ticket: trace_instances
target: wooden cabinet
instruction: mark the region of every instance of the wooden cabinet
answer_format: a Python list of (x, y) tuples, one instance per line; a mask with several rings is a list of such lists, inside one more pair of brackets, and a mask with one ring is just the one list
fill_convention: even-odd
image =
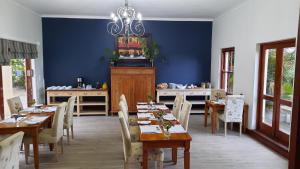
[(119, 97), (123, 94), (125, 95), (128, 103), (129, 112), (136, 112), (136, 102), (143, 102), (147, 101), (147, 96), (150, 95), (155, 97), (155, 68), (149, 67), (111, 67), (111, 112), (115, 113), (119, 111)]

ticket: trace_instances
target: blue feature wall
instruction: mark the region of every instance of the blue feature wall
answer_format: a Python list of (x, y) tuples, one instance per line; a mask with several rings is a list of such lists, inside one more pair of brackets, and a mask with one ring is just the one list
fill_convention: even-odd
[[(46, 87), (54, 85), (71, 85), (76, 86), (76, 77), (83, 77), (86, 83), (90, 83), (94, 86), (97, 81), (103, 82), (105, 81), (109, 82), (110, 77), (109, 72), (109, 59), (103, 59), (104, 48), (110, 48), (114, 49), (115, 45), (115, 41), (114, 37), (107, 33), (106, 26), (109, 20), (99, 19), (73, 19), (51, 18), (42, 18), (43, 25), (44, 73)], [(210, 81), (211, 55), (212, 22), (206, 21), (144, 21), (144, 25), (146, 29), (146, 33), (150, 33), (153, 39), (159, 44), (161, 52), (162, 59), (158, 59), (155, 64), (156, 68), (156, 83), (166, 82), (185, 83), (198, 83)]]

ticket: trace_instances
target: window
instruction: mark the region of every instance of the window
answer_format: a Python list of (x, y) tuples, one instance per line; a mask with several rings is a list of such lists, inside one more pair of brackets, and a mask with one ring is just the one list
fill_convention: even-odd
[(232, 94), (233, 92), (234, 71), (234, 47), (230, 48), (226, 48), (222, 49), (221, 62), (221, 83), (220, 88), (225, 90), (228, 94)]
[(292, 106), (294, 86), (295, 68), (296, 55), (295, 40), (288, 40), (282, 41), (269, 43), (265, 43), (261, 45), (260, 67), (259, 76), (258, 111), (258, 130), (283, 143), (287, 145), (289, 141), (290, 129), (292, 113)]

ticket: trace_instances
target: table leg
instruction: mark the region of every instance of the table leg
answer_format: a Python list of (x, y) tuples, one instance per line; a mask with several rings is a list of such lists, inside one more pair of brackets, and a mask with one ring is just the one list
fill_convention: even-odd
[(143, 143), (143, 169), (147, 169), (148, 167), (148, 150), (146, 146), (145, 147), (145, 143)]
[(32, 136), (33, 147), (34, 157), (34, 163), (35, 169), (39, 169), (39, 149), (38, 145), (39, 141), (38, 138), (39, 140), (38, 135), (38, 130), (40, 129), (36, 128)]
[(175, 166), (177, 163), (177, 148), (172, 148), (172, 160), (174, 163)]
[(217, 111), (213, 106), (211, 114), (211, 123), (212, 133), (213, 135), (216, 131), (216, 122), (217, 118), (216, 120), (217, 112)]
[(206, 102), (205, 104), (205, 114), (204, 112), (205, 116), (205, 120), (204, 118), (205, 122), (204, 120), (204, 126), (207, 127), (207, 122), (208, 110), (208, 106)]
[(188, 140), (185, 144), (184, 155), (184, 169), (190, 169), (190, 150), (189, 152), (190, 148), (190, 143)]

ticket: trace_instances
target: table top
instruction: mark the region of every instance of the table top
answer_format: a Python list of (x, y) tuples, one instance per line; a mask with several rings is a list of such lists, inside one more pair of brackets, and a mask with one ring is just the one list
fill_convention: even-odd
[[(0, 130), (2, 129), (19, 128), (32, 128), (39, 127), (46, 121), (50, 119), (53, 114), (54, 113), (50, 113), (46, 112), (48, 113), (42, 112), (44, 113), (27, 113), (29, 114), (25, 116), (24, 119), (23, 119), (18, 122), (8, 122), (10, 123), (6, 122), (0, 121)], [(43, 116), (48, 117), (44, 119), (44, 120), (39, 123), (35, 124), (29, 124), (23, 121), (25, 121), (25, 120), (30, 118), (34, 116)]]
[[(172, 133), (170, 137), (166, 137), (164, 134), (164, 131), (162, 126), (160, 126), (162, 131), (162, 133), (140, 133), (140, 141), (143, 142), (162, 142), (167, 141), (165, 142), (176, 141), (191, 141), (192, 139), (192, 138), (187, 131), (187, 133)], [(151, 125), (159, 125), (159, 121), (155, 120), (151, 120)], [(170, 121), (175, 125), (176, 124), (181, 124), (176, 120), (172, 120), (174, 121)], [(157, 116), (158, 118), (158, 112), (152, 112), (156, 118)], [(138, 119), (138, 121), (143, 121), (146, 119)], [(168, 113), (171, 111), (167, 110), (165, 111)]]

